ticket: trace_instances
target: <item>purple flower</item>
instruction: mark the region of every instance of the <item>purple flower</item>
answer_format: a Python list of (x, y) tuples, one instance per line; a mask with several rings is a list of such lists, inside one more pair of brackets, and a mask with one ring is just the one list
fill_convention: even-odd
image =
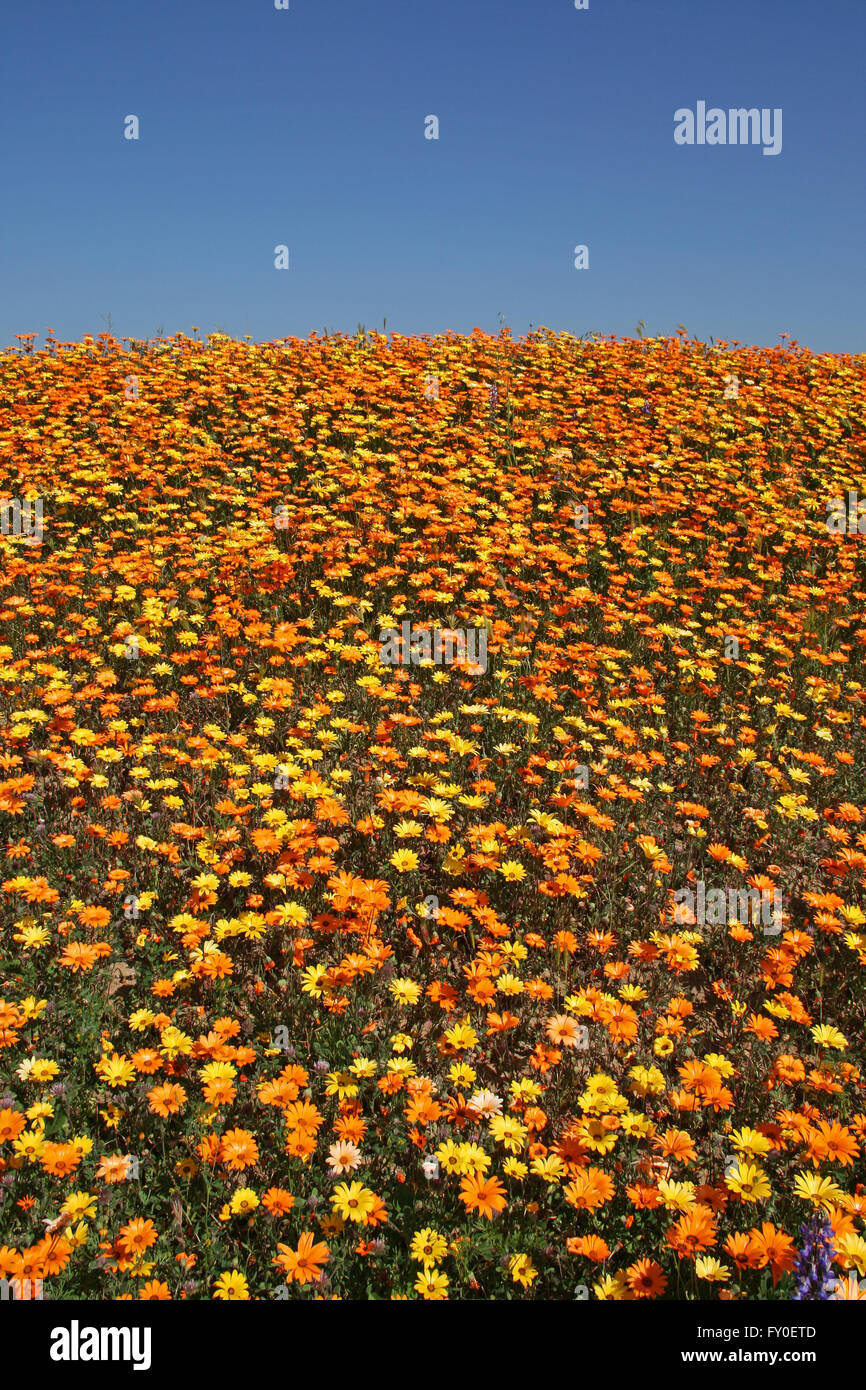
[(798, 1253), (793, 1268), (795, 1287), (792, 1299), (796, 1301), (811, 1300), (828, 1300), (832, 1298), (835, 1286), (835, 1279), (832, 1272), (832, 1260), (834, 1252), (834, 1240), (833, 1229), (826, 1215), (816, 1212), (809, 1222), (803, 1224), (801, 1228), (802, 1248)]

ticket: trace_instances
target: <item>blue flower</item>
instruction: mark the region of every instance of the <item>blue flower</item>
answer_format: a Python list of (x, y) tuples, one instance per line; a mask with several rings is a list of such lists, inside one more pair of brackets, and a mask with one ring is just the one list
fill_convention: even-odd
[(832, 1271), (832, 1260), (834, 1252), (834, 1237), (832, 1227), (826, 1215), (816, 1212), (812, 1219), (801, 1226), (802, 1249), (798, 1252), (793, 1268), (795, 1287), (792, 1297), (794, 1301), (811, 1300), (830, 1300), (833, 1295), (836, 1281)]

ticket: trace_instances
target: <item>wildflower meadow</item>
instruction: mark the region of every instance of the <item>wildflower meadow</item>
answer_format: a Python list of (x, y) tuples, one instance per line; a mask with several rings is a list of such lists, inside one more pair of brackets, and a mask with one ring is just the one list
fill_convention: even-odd
[(0, 1268), (10, 1296), (97, 1300), (832, 1300), (866, 1298), (866, 1081), (863, 1070), (866, 948), (865, 358), (676, 338), (579, 338), (548, 332), (392, 337), (364, 331), (255, 345), (225, 337), (32, 343), (0, 356)]

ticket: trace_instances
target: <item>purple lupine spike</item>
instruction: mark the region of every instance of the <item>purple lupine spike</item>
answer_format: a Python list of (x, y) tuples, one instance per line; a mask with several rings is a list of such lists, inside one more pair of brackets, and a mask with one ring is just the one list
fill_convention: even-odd
[(832, 1260), (834, 1253), (834, 1235), (832, 1226), (826, 1214), (816, 1212), (810, 1221), (801, 1226), (802, 1249), (798, 1252), (793, 1268), (795, 1287), (792, 1299), (796, 1301), (811, 1300), (828, 1300), (832, 1298), (836, 1283), (832, 1271)]

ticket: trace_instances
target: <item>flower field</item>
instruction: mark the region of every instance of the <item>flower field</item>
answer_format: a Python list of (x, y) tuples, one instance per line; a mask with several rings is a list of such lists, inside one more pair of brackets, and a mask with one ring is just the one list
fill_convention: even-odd
[[(123, 344), (108, 336), (3, 354), (0, 363), (0, 812), (0, 1273), (13, 1291), (41, 1280), (50, 1299), (771, 1300), (866, 1297), (866, 675), (866, 551), (856, 492), (866, 493), (866, 358), (669, 339), (579, 339), (543, 331), (498, 337), (315, 336), (258, 346), (221, 336)], [(453, 656), (455, 631), (480, 639)]]

